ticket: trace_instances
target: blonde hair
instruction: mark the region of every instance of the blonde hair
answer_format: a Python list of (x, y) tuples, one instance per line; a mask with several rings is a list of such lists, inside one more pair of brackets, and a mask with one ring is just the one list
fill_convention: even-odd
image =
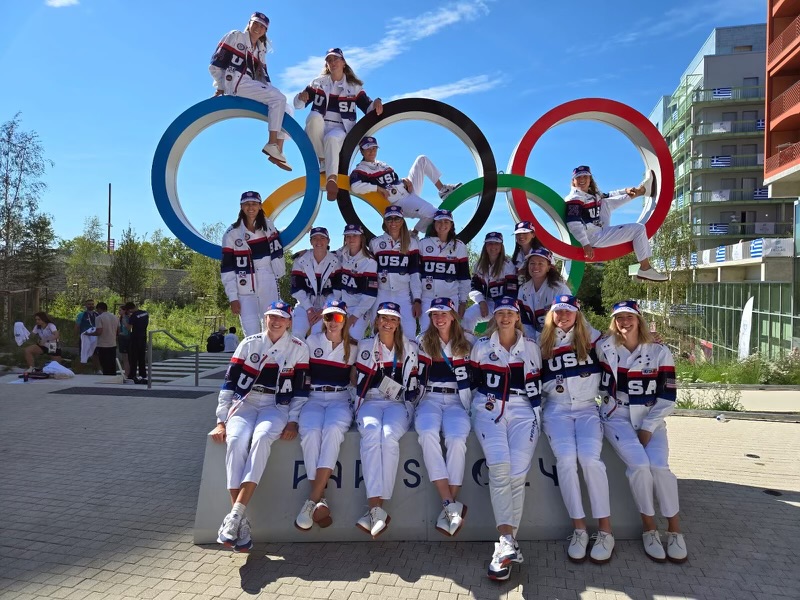
[[(591, 350), (591, 337), (589, 325), (582, 313), (578, 311), (574, 328), (574, 334), (572, 346), (579, 361), (585, 361), (588, 357)], [(539, 342), (543, 359), (549, 359), (553, 357), (553, 353), (556, 341), (556, 326), (554, 320), (555, 311), (550, 310), (547, 314)]]
[[(404, 337), (402, 329), (402, 320), (398, 318), (398, 323), (393, 335), (394, 351), (398, 360), (402, 360), (404, 357), (404, 348), (403, 339)], [(380, 318), (386, 316), (386, 315), (377, 314), (373, 323), (373, 332), (379, 340), (378, 322)]]
[[(484, 336), (489, 337), (495, 332), (498, 331), (498, 328), (494, 313), (487, 324), (484, 334)], [(521, 318), (518, 318), (515, 324), (515, 329), (524, 334), (524, 329), (521, 322)]]
[[(352, 338), (349, 333), (349, 322), (348, 315), (345, 315), (345, 319), (342, 330), (342, 342), (344, 345), (344, 355), (345, 363), (348, 363), (350, 354), (351, 346), (357, 344), (357, 341)], [(322, 332), (327, 335), (327, 325), (323, 317), (322, 324)]]
[[(349, 82), (363, 87), (363, 81), (358, 77), (356, 75), (348, 63), (345, 60), (345, 64), (343, 70), (345, 79)], [(329, 67), (329, 65), (325, 62), (321, 75), (330, 75), (331, 73)]]
[[(400, 234), (400, 251), (404, 254), (408, 253), (410, 245), (410, 241), (411, 237), (405, 220), (403, 217), (402, 224)], [(382, 225), (384, 232), (388, 233), (385, 218)]]
[[(454, 357), (458, 356), (463, 357), (468, 355), (470, 351), (470, 346), (469, 342), (464, 334), (464, 330), (459, 322), (457, 313), (451, 310), (450, 313), (454, 318), (450, 326), (451, 349)], [(438, 331), (434, 325), (431, 318), (429, 326), (422, 335), (420, 342), (420, 346), (423, 351), (434, 360), (438, 360), (442, 358), (440, 339)]]
[[(638, 322), (638, 344), (653, 343), (655, 341), (649, 330), (647, 323), (642, 315), (637, 313), (628, 313), (636, 315)], [(612, 336), (616, 345), (623, 345), (625, 341), (616, 324), (616, 316), (612, 316), (609, 326), (608, 332), (610, 336)]]
[(473, 270), (489, 274), (490, 276), (499, 277), (502, 275), (506, 258), (505, 248), (503, 243), (500, 243), (501, 248), (497, 259), (493, 265), (490, 266), (488, 254), (486, 251), (486, 243), (484, 242), (479, 258)]

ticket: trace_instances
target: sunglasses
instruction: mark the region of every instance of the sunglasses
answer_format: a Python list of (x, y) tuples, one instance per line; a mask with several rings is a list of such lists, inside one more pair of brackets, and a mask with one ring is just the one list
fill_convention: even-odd
[(323, 320), (326, 322), (344, 323), (346, 316), (340, 313), (329, 313), (324, 315), (323, 316)]

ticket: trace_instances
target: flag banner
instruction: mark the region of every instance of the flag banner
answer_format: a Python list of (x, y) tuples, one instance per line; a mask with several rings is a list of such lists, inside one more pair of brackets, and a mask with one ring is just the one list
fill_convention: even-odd
[(728, 233), (728, 223), (709, 223), (709, 234), (714, 235), (723, 235)]
[(744, 256), (744, 243), (738, 243), (731, 246), (731, 260), (742, 260)]
[(766, 187), (761, 187), (754, 190), (753, 195), (753, 199), (756, 200), (768, 199), (768, 187), (764, 186)]
[(711, 168), (718, 168), (731, 167), (732, 161), (732, 157), (729, 155), (725, 155), (721, 156), (711, 156)]
[(758, 235), (775, 235), (775, 222), (755, 222), (754, 225), (754, 233)]
[(732, 87), (724, 87), (722, 88), (714, 88), (712, 94), (712, 99), (731, 99), (733, 94), (732, 93)]
[(764, 239), (761, 238), (750, 241), (750, 258), (761, 258), (763, 255), (763, 249)]
[(715, 257), (716, 263), (725, 262), (726, 258), (726, 247), (724, 246), (719, 246), (716, 251)]
[(756, 130), (759, 131), (764, 131), (765, 129), (765, 119), (758, 119), (756, 122)]

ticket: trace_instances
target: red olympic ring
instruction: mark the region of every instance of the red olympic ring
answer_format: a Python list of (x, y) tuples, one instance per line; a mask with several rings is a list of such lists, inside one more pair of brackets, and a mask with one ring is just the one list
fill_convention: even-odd
[[(645, 227), (648, 239), (652, 237), (665, 221), (672, 201), (675, 180), (672, 157), (666, 142), (662, 135), (646, 117), (627, 105), (611, 100), (599, 98), (585, 98), (564, 103), (550, 110), (537, 120), (525, 134), (512, 154), (508, 169), (510, 173), (523, 176), (535, 143), (550, 129), (564, 123), (577, 120), (590, 120), (607, 124), (621, 131), (642, 153), (646, 168), (655, 171), (658, 183), (658, 198), (651, 213), (646, 207), (640, 217)], [(586, 258), (581, 247), (568, 244), (550, 234), (538, 221), (530, 208), (526, 194), (523, 190), (515, 189), (510, 192), (509, 207), (519, 220), (530, 220), (535, 227), (536, 235), (544, 246), (556, 254), (569, 259), (588, 262), (601, 262), (619, 258), (634, 251), (631, 242), (606, 247), (596, 248), (594, 258), (590, 261)]]

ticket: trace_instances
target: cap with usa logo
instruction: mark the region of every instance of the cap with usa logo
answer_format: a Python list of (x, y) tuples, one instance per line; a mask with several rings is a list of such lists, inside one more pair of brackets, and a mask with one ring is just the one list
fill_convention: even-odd
[(551, 265), (556, 263), (555, 261), (553, 253), (545, 248), (541, 247), (530, 250), (526, 256), (526, 262), (532, 257), (537, 256), (541, 257), (549, 261)]
[(361, 226), (357, 224), (347, 224), (344, 229), (343, 236), (353, 235), (363, 235), (363, 230)]
[(625, 300), (617, 303), (613, 305), (612, 314), (611, 316), (613, 317), (621, 313), (629, 313), (634, 314), (641, 315), (641, 311), (638, 304), (635, 300)]
[(332, 313), (347, 314), (347, 306), (345, 302), (340, 300), (330, 299), (325, 305), (322, 311), (323, 315)]
[(292, 309), (290, 305), (284, 302), (279, 300), (271, 303), (268, 309), (264, 314), (278, 316), (286, 318), (292, 318)]
[(495, 301), (493, 312), (494, 313), (500, 310), (511, 310), (519, 313), (519, 309), (517, 299), (509, 296), (504, 296), (499, 299)]
[(260, 24), (266, 28), (268, 28), (270, 22), (268, 17), (264, 13), (260, 12), (254, 12), (250, 18), (250, 22), (256, 22)]
[(384, 216), (384, 220), (392, 217), (396, 217), (403, 218), (404, 216), (403, 210), (400, 206), (396, 205), (390, 205), (385, 209)]
[(310, 230), (310, 238), (321, 235), (326, 238), (330, 239), (328, 231), (325, 227), (315, 227)]
[(430, 308), (426, 311), (427, 313), (436, 312), (442, 312), (455, 311), (456, 309), (454, 302), (450, 298), (444, 297), (440, 297), (438, 298), (434, 298), (431, 302)]
[(555, 298), (550, 308), (550, 311), (565, 310), (572, 312), (577, 312), (581, 310), (580, 301), (575, 296), (567, 295), (560, 295)]
[(534, 229), (532, 223), (529, 221), (521, 221), (516, 224), (514, 230), (514, 234), (527, 233), (533, 233)]
[(362, 150), (373, 148), (379, 148), (376, 138), (371, 136), (366, 136), (360, 140), (359, 144), (359, 148)]
[(262, 199), (260, 195), (257, 191), (245, 191), (241, 196), (240, 200), (240, 204), (248, 202), (253, 202), (253, 201), (261, 203)]
[(440, 209), (435, 212), (433, 219), (435, 221), (445, 220), (454, 221), (452, 211), (444, 209)]
[(573, 169), (572, 176), (574, 178), (581, 176), (587, 175), (591, 176), (591, 172), (590, 167), (585, 165), (581, 165)]
[(498, 243), (503, 244), (503, 237), (502, 233), (498, 232), (490, 232), (485, 235), (484, 244), (489, 243)]
[(396, 303), (392, 302), (382, 302), (378, 307), (377, 314), (382, 315), (390, 316), (394, 316), (398, 318), (402, 318), (400, 310), (400, 306)]
[(331, 56), (336, 56), (344, 60), (344, 56), (342, 51), (340, 48), (336, 47), (337, 48), (332, 48), (328, 50), (325, 57), (326, 59)]

